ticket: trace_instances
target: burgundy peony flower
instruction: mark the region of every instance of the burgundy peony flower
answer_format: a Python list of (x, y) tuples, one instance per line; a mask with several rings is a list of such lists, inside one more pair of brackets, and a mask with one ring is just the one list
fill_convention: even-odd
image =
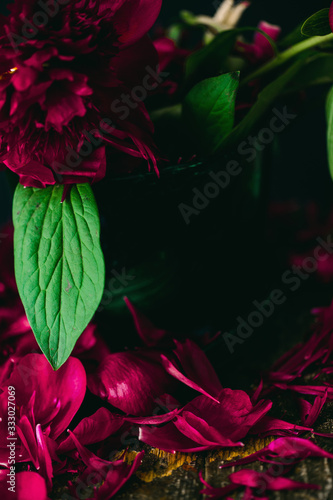
[(105, 176), (107, 147), (113, 169), (120, 152), (146, 160), (156, 168), (152, 137), (153, 127), (143, 102), (149, 92), (157, 87), (160, 78), (156, 72), (157, 54), (146, 34), (156, 19), (161, 6), (161, 0), (123, 0), (115, 2), (108, 0), (56, 0), (52, 3), (32, 0), (16, 0), (14, 4), (8, 6), (10, 15), (0, 17), (0, 162), (18, 174), (23, 185), (35, 187), (44, 187), (58, 182), (67, 183), (91, 182), (99, 180)]

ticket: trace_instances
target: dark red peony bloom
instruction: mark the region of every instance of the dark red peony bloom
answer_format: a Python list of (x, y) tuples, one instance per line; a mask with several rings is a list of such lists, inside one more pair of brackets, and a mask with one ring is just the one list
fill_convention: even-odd
[(158, 61), (156, 50), (146, 34), (156, 19), (161, 6), (161, 0), (40, 0), (16, 0), (14, 4), (8, 6), (10, 15), (0, 17), (0, 162), (18, 174), (23, 185), (35, 187), (44, 187), (58, 182), (67, 183), (90, 182), (99, 180), (105, 176), (107, 149), (110, 162), (114, 169), (120, 152), (136, 158), (144, 158), (157, 169), (152, 138), (153, 127), (145, 107), (144, 102), (150, 91), (156, 89), (160, 79), (156, 71)]

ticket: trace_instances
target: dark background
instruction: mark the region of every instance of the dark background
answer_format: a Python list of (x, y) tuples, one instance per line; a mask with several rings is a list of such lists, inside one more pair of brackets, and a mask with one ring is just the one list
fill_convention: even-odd
[[(327, 205), (333, 197), (333, 186), (328, 171), (326, 152), (324, 102), (322, 107), (304, 116), (300, 117), (289, 132), (280, 138), (279, 151), (274, 158), (274, 167), (271, 185), (271, 199), (285, 201), (293, 198), (303, 202), (313, 200)], [(261, 20), (280, 25), (283, 30), (283, 35), (287, 34), (314, 12), (328, 6), (329, 2), (322, 1), (282, 0), (275, 2), (264, 0), (254, 0), (242, 19), (241, 24), (251, 26), (255, 25)], [(164, 0), (161, 14), (158, 22), (165, 25), (178, 20), (178, 13), (180, 9), (190, 10), (196, 14), (214, 14), (214, 2), (203, 0)], [(6, 221), (10, 216), (11, 197), (9, 188), (4, 175), (0, 173), (0, 223)], [(0, 7), (0, 13), (5, 13), (5, 7), (3, 3)]]

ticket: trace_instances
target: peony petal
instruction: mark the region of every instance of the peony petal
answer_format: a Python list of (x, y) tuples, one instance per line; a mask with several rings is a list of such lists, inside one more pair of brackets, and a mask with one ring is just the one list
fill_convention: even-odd
[(74, 117), (83, 117), (86, 113), (86, 108), (81, 96), (73, 94), (56, 96), (51, 100), (47, 100), (43, 106), (43, 109), (47, 110), (47, 115), (45, 123), (45, 130), (48, 131), (54, 128), (57, 132), (62, 133), (64, 127), (67, 126)]
[(243, 465), (258, 461), (269, 463), (275, 463), (275, 459), (282, 463), (285, 458), (288, 465), (302, 461), (310, 457), (318, 457), (332, 459), (333, 455), (320, 448), (316, 444), (309, 440), (295, 437), (284, 437), (277, 439), (261, 450), (240, 460), (228, 462), (219, 467), (222, 468)]
[(184, 411), (182, 416), (177, 416), (174, 424), (180, 432), (197, 443), (214, 448), (215, 447), (224, 447), (243, 446), (243, 443), (239, 442), (234, 442), (221, 434), (218, 430), (211, 426), (204, 420), (196, 416), (189, 412)]
[(160, 396), (167, 392), (173, 385), (173, 379), (167, 374), (162, 366), (159, 362), (160, 356), (158, 352), (150, 352), (146, 350), (142, 350), (135, 352), (128, 352), (112, 354), (105, 359), (101, 364), (97, 373), (88, 377), (88, 387), (90, 391), (126, 413), (136, 416), (148, 415), (158, 407), (155, 400)]
[(279, 491), (279, 490), (310, 489), (319, 489), (321, 488), (317, 485), (297, 482), (287, 478), (281, 477), (273, 477), (268, 474), (263, 472), (259, 472), (252, 470), (246, 469), (234, 473), (229, 476), (230, 481), (235, 484), (246, 486), (259, 489), (261, 492), (267, 490)]
[[(31, 460), (36, 468), (37, 470), (40, 467), (38, 453), (38, 446), (36, 441), (35, 430), (33, 429), (31, 424), (26, 416), (23, 416), (16, 427), (16, 432), (22, 443)], [(25, 459), (24, 455), (22, 458)]]
[(137, 424), (146, 425), (158, 425), (163, 424), (169, 422), (179, 415), (180, 411), (180, 409), (176, 408), (176, 409), (168, 413), (161, 415), (156, 415), (149, 417), (125, 417), (124, 420), (128, 422)]
[(316, 397), (313, 405), (304, 400), (300, 400), (301, 409), (301, 413), (302, 423), (312, 428), (319, 416), (324, 405), (325, 405), (327, 398), (327, 393), (322, 397), (318, 396)]
[[(230, 484), (224, 487), (220, 488), (214, 488), (206, 482), (203, 478), (202, 472), (200, 470), (199, 475), (200, 481), (203, 483), (206, 488), (200, 491), (201, 494), (206, 496), (210, 498), (216, 499), (225, 498), (228, 494), (233, 492), (234, 491), (239, 488), (238, 486), (234, 484)], [(227, 500), (230, 498), (229, 496)]]
[(268, 416), (264, 416), (251, 430), (251, 434), (268, 435), (266, 434), (274, 435), (297, 434), (301, 431), (312, 431), (313, 429), (306, 427), (300, 426), (278, 419), (272, 418)]
[(109, 471), (103, 484), (95, 493), (96, 500), (108, 500), (118, 492), (123, 486), (136, 472), (140, 466), (144, 455), (144, 450), (143, 452), (138, 453), (132, 465), (128, 465), (123, 462), (113, 463), (113, 468)]
[(189, 411), (195, 415), (203, 419), (211, 426), (220, 431), (221, 434), (236, 442), (244, 438), (255, 425), (263, 420), (266, 414), (272, 406), (272, 401), (261, 401), (255, 406), (253, 406), (248, 395), (242, 391), (227, 389), (223, 389), (219, 396), (220, 405), (216, 403), (204, 396), (200, 396), (184, 407), (184, 411)]
[(102, 469), (104, 467), (108, 467), (108, 468), (112, 466), (112, 462), (102, 459), (97, 456), (92, 452), (83, 446), (73, 433), (70, 431), (68, 431), (73, 442), (76, 448), (77, 449), (82, 460), (86, 466), (96, 470)]
[(155, 427), (141, 426), (139, 430), (139, 440), (140, 440), (154, 448), (157, 448), (165, 451), (169, 453), (183, 452), (188, 453), (197, 452), (211, 449), (215, 447), (210, 445), (200, 445), (189, 438), (180, 432), (173, 423), (169, 423), (161, 427)]
[(203, 394), (207, 397), (210, 398), (217, 403), (219, 403), (218, 399), (214, 397), (208, 393), (201, 387), (197, 384), (181, 373), (176, 367), (166, 356), (162, 355), (161, 354), (161, 359), (166, 372), (181, 382), (195, 390)]
[(42, 425), (49, 421), (49, 416), (57, 405), (59, 400), (61, 405), (60, 410), (54, 418), (51, 424), (51, 437), (55, 439), (66, 429), (80, 407), (85, 395), (86, 389), (86, 376), (85, 371), (80, 361), (71, 357), (68, 360), (58, 371), (54, 371), (44, 356), (40, 354), (28, 354), (21, 359), (14, 369), (9, 379), (0, 388), (5, 392), (0, 395), (0, 405), (2, 406), (7, 391), (6, 387), (13, 386), (16, 388), (16, 402), (19, 407), (27, 405), (33, 392), (36, 391), (36, 402), (34, 410), (36, 421)]
[(174, 352), (178, 358), (180, 363), (188, 377), (199, 385), (203, 387), (206, 391), (215, 396), (219, 394), (222, 389), (222, 386), (216, 373), (212, 365), (203, 351), (199, 346), (192, 341), (188, 339), (183, 344), (175, 339), (176, 348)]
[(73, 433), (69, 432), (85, 465), (89, 468), (100, 472), (102, 477), (106, 477), (103, 483), (99, 488), (95, 488), (95, 500), (107, 500), (113, 496), (128, 480), (137, 470), (141, 463), (144, 452), (139, 453), (136, 457), (131, 467), (121, 460), (115, 461), (110, 461), (104, 460), (98, 457), (81, 445)]
[(92, 415), (83, 419), (74, 430), (73, 432), (68, 438), (61, 442), (57, 450), (59, 454), (67, 452), (75, 448), (75, 446), (71, 436), (73, 434), (82, 445), (89, 445), (103, 441), (118, 431), (124, 423), (124, 419), (118, 416), (114, 416), (110, 411), (104, 408), (100, 408)]
[(132, 44), (140, 39), (148, 32), (155, 22), (160, 12), (162, 4), (162, 0), (128, 0), (124, 2), (121, 2), (122, 4), (115, 14), (113, 19), (117, 30), (120, 35), (121, 44), (128, 45)]
[(36, 80), (38, 76), (38, 72), (30, 67), (25, 67), (27, 68), (22, 68), (18, 71), (15, 72), (12, 78), (12, 83), (16, 90), (22, 92), (26, 90), (35, 83)]
[(16, 494), (8, 490), (7, 478), (5, 475), (8, 471), (0, 471), (0, 492), (2, 500), (48, 500), (46, 485), (45, 480), (38, 473), (29, 471), (16, 473)]
[(36, 427), (36, 435), (38, 446), (38, 458), (40, 466), (40, 473), (44, 478), (46, 482), (48, 490), (51, 491), (52, 487), (53, 469), (52, 464), (52, 460), (47, 445), (46, 440), (40, 425), (38, 424)]

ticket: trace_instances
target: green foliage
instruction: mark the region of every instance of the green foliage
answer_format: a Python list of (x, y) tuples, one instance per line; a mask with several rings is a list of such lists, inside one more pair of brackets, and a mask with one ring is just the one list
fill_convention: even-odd
[(99, 239), (100, 233), (99, 214), (92, 190), (88, 184), (72, 186), (70, 194), (62, 204), (63, 186), (48, 187), (44, 189), (17, 187), (14, 199), (13, 216), (15, 229), (14, 240), (15, 270), (18, 289), (29, 321), (39, 346), (54, 369), (58, 369), (68, 359), (78, 339), (92, 318), (100, 302), (104, 288), (104, 278), (105, 274), (104, 261)]

